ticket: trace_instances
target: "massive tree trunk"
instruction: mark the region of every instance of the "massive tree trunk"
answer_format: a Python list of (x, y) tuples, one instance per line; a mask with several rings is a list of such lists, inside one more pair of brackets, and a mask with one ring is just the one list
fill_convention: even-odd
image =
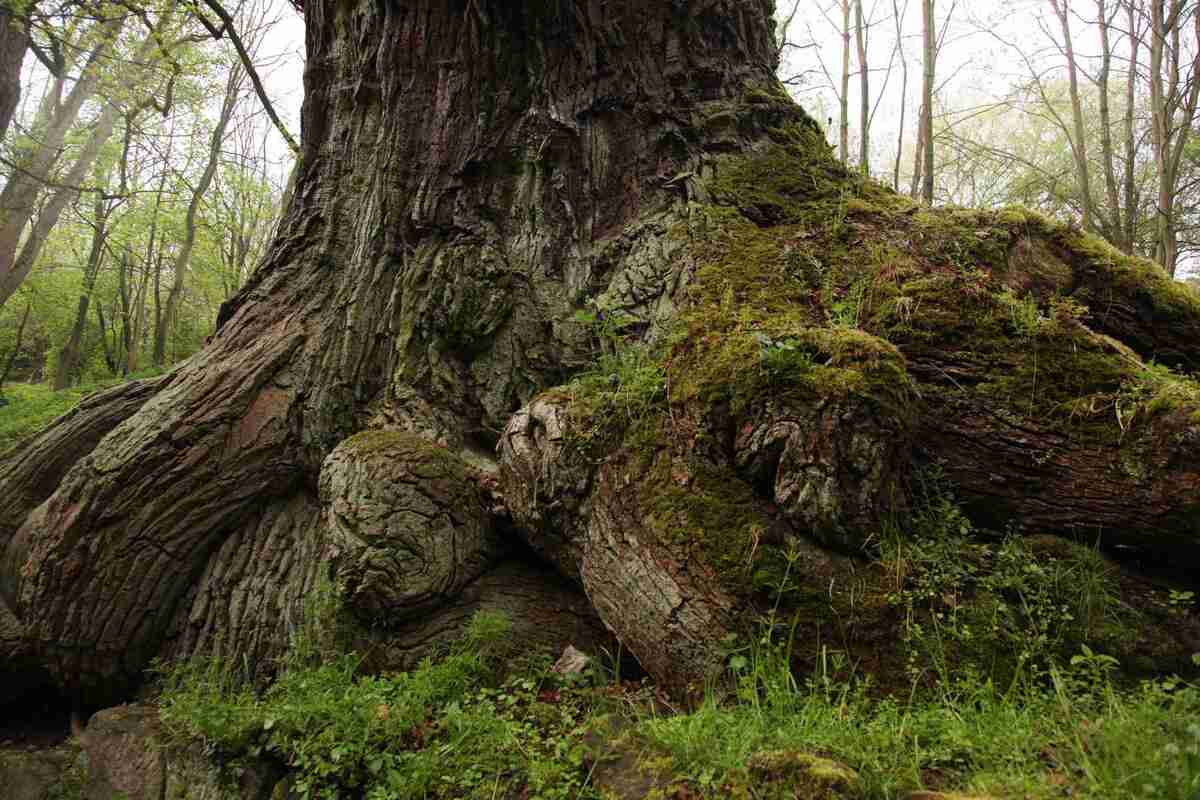
[[(1069, 532), (1098, 508), (1104, 525), (1141, 544), (1195, 545), (1185, 519), (1196, 510), (1190, 395), (1138, 359), (1195, 367), (1200, 301), (1091, 241), (1032, 217), (921, 211), (835, 162), (820, 130), (781, 90), (767, 0), (620, 0), (307, 2), (308, 46), (302, 168), (280, 235), (251, 281), (223, 309), (211, 344), (168, 376), (93, 399), (0, 462), (0, 590), (11, 611), (0, 656), (12, 671), (36, 663), (63, 687), (102, 696), (135, 679), (150, 657), (221, 651), (263, 673), (287, 643), (313, 585), (333, 580), (358, 633), (404, 661), (475, 607), (513, 608), (566, 637), (591, 635), (576, 613), (554, 622), (561, 584), (531, 597), (529, 573), (505, 571), (515, 535), (585, 593), (589, 605), (658, 679), (677, 684), (702, 676), (726, 633), (744, 625), (761, 580), (778, 581), (786, 548), (798, 553), (797, 576), (817, 581), (831, 568), (824, 548), (856, 550), (887, 515), (904, 510), (915, 463), (933, 459), (995, 515), (1028, 514), (1029, 526)], [(592, 380), (593, 400), (579, 386), (547, 391), (596, 358), (595, 332), (576, 313), (590, 308), (610, 338), (616, 328), (653, 346), (642, 374), (666, 378), (626, 390), (620, 372)], [(1151, 377), (1173, 391), (1171, 412), (1116, 413), (1122, 440), (1078, 446), (1067, 423), (1084, 417), (1137, 397)], [(1061, 510), (1015, 479), (1030, 465), (1060, 464)], [(1116, 500), (1132, 495), (1152, 505), (1122, 508)], [(1078, 485), (1099, 478), (1097, 500)]]
[[(485, 460), (513, 410), (590, 357), (591, 334), (573, 322), (575, 311), (599, 296), (651, 323), (670, 307), (667, 291), (683, 279), (684, 261), (667, 259), (673, 210), (704, 169), (706, 152), (743, 150), (802, 112), (783, 102), (747, 104), (750, 93), (778, 98), (768, 1), (707, 0), (685, 4), (629, 2), (468, 3), (422, 0), (401, 5), (306, 3), (308, 33), (303, 168), (283, 232), (250, 283), (222, 311), (219, 331), (207, 349), (160, 382), (140, 414), (113, 406), (115, 430), (52, 486), (5, 514), (7, 549), (0, 585), (27, 629), (27, 641), (59, 681), (71, 687), (112, 686), (108, 679), (135, 675), (171, 635), (214, 612), (193, 610), (193, 585), (215, 569), (207, 564), (267, 536), (303, 542), (321, 536), (317, 482), (322, 462), (338, 443), (369, 424), (415, 431)], [(294, 584), (309, 582), (318, 562), (293, 556), (282, 564), (255, 558), (237, 568), (244, 585), (264, 584), (257, 637), (280, 647)], [(31, 466), (52, 437), (69, 436), (69, 418), (21, 451)], [(4, 464), (4, 484), (22, 483), (22, 466)]]

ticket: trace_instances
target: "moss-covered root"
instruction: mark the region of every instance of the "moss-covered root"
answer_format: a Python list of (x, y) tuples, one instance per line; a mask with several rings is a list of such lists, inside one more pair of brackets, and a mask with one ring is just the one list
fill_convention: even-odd
[(802, 797), (813, 800), (845, 800), (864, 797), (858, 775), (851, 769), (833, 760), (800, 751), (763, 751), (751, 757), (746, 764), (750, 784), (758, 790), (753, 796), (765, 800), (789, 800)]

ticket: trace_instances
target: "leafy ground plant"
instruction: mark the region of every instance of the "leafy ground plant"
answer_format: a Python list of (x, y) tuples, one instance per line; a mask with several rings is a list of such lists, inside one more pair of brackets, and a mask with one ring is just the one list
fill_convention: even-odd
[[(1012, 535), (989, 540), (975, 532), (939, 477), (931, 473), (907, 526), (882, 538), (877, 571), (900, 614), (899, 643), (909, 652), (910, 688), (886, 694), (843, 653), (824, 646), (811, 675), (797, 675), (798, 618), (786, 599), (791, 559), (777, 587), (778, 596), (751, 642), (726, 641), (727, 670), (695, 706), (680, 711), (658, 688), (599, 673), (568, 679), (552, 674), (545, 658), (502, 677), (496, 655), (510, 628), (505, 617), (481, 613), (450, 652), (406, 674), (359, 675), (359, 660), (322, 632), (336, 628), (337, 596), (328, 585), (315, 593), (278, 680), (266, 691), (254, 691), (227, 664), (190, 662), (165, 671), (159, 713), (176, 742), (202, 741), (221, 764), (266, 756), (289, 770), (292, 792), (304, 799), (429, 800), (464, 798), (519, 800), (599, 800), (621, 785), (620, 769), (651, 779), (646, 790), (661, 800), (770, 800), (801, 796), (890, 800), (924, 788), (992, 798), (1114, 798), (1196, 800), (1200, 785), (1200, 689), (1176, 677), (1135, 683), (1121, 675), (1119, 659), (1105, 646), (1121, 612), (1109, 566), (1094, 550), (1065, 542), (1056, 557), (1036, 557), (1026, 541)], [(819, 791), (797, 783), (817, 776)]]
[(588, 707), (584, 691), (555, 681), (544, 662), (531, 666), (526, 674), (498, 682), (493, 652), (508, 636), (509, 624), (501, 615), (477, 614), (463, 639), (441, 661), (428, 660), (413, 672), (375, 676), (357, 675), (358, 659), (348, 654), (317, 664), (287, 666), (269, 690), (258, 694), (217, 662), (183, 664), (164, 672), (159, 716), (176, 742), (201, 740), (221, 763), (247, 756), (275, 758), (289, 768), (294, 795), (315, 800), (356, 797), (372, 800), (417, 800), (421, 798), (528, 798), (544, 800), (591, 797), (580, 740)]

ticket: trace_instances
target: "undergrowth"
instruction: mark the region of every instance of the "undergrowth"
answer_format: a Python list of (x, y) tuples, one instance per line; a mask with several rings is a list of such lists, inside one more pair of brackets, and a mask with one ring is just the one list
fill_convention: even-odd
[(161, 373), (157, 371), (148, 371), (125, 379), (118, 378), (84, 384), (56, 392), (46, 384), (11, 383), (4, 386), (2, 397), (7, 402), (0, 405), (0, 454), (18, 442), (41, 431), (57, 418), (67, 413), (88, 396), (98, 391), (112, 387), (129, 380), (152, 377)]
[(1055, 554), (1036, 553), (1028, 538), (1012, 533), (994, 541), (979, 534), (954, 501), (944, 477), (934, 468), (920, 473), (914, 507), (906, 528), (886, 531), (880, 541), (880, 563), (889, 576), (888, 602), (904, 612), (900, 635), (907, 652), (907, 670), (913, 685), (947, 684), (957, 671), (969, 670), (1014, 688), (1024, 679), (1044, 683), (1048, 673), (1084, 646), (1115, 647), (1126, 634), (1134, 612), (1120, 603), (1115, 568), (1095, 549), (1058, 539)]
[[(891, 588), (890, 602), (903, 611), (897, 632), (898, 668), (909, 670), (909, 691), (885, 693), (842, 652), (825, 645), (808, 675), (794, 671), (802, 628), (786, 597), (794, 559), (782, 573), (777, 596), (750, 642), (727, 638), (724, 667), (698, 705), (680, 709), (652, 684), (625, 682), (598, 667), (581, 676), (559, 677), (542, 659), (502, 676), (497, 657), (510, 629), (503, 616), (478, 614), (457, 646), (409, 673), (367, 676), (328, 634), (338, 607), (330, 587), (318, 587), (277, 681), (257, 692), (221, 662), (186, 662), (163, 672), (160, 708), (165, 728), (176, 743), (202, 741), (219, 764), (271, 757), (288, 768), (293, 796), (317, 799), (416, 800), (420, 798), (599, 800), (614, 784), (609, 764), (650, 777), (651, 796), (661, 798), (900, 798), (921, 788), (993, 798), (1153, 798), (1195, 800), (1200, 784), (1200, 688), (1174, 677), (1134, 683), (1121, 677), (1119, 660), (1104, 647), (1126, 622), (1107, 563), (1090, 548), (1073, 546), (1054, 558), (1034, 554), (1029, 544), (1013, 535), (989, 542), (972, 528), (936, 471), (927, 471), (908, 523), (880, 538), (878, 566)], [(1177, 591), (1170, 600), (1186, 614), (1193, 598)]]
[(526, 673), (500, 680), (494, 655), (505, 647), (511, 626), (502, 615), (478, 613), (461, 640), (441, 660), (428, 659), (412, 672), (371, 676), (358, 674), (359, 659), (352, 654), (330, 655), (313, 664), (309, 647), (300, 661), (290, 660), (270, 688), (258, 693), (220, 661), (193, 661), (163, 671), (159, 713), (170, 738), (176, 745), (199, 740), (218, 763), (232, 764), (243, 758), (273, 758), (284, 764), (291, 774), (291, 796), (323, 800), (358, 796), (370, 800), (413, 800), (440, 797), (517, 797), (553, 800), (588, 796), (580, 737), (587, 705), (585, 695), (572, 684), (552, 679), (547, 662), (532, 661)]

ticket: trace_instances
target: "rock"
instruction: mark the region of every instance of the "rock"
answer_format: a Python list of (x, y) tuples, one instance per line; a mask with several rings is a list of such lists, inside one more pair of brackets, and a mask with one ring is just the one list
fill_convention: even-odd
[(166, 772), (164, 800), (271, 800), (284, 777), (283, 767), (264, 760), (242, 759), (235, 765), (222, 770), (205, 757), (200, 746), (195, 745), (183, 750), (169, 750)]
[[(593, 761), (591, 772), (593, 785), (606, 800), (640, 800), (651, 797), (674, 797), (671, 788), (687, 786), (689, 776), (674, 773), (669, 757), (637, 738), (625, 720), (611, 716), (594, 721), (584, 738), (584, 746)], [(745, 769), (732, 774), (724, 788), (731, 797), (753, 797), (762, 800), (851, 800), (865, 796), (856, 771), (832, 759), (796, 750), (759, 751), (747, 760)], [(694, 796), (685, 792), (678, 796)]]
[(564, 651), (562, 655), (554, 665), (552, 671), (561, 675), (574, 675), (582, 673), (587, 667), (591, 657), (570, 645)]
[(77, 776), (78, 750), (68, 745), (46, 750), (0, 750), (0, 786), (5, 800), (48, 800), (71, 795), (65, 791), (67, 783)]
[(237, 768), (223, 771), (205, 757), (199, 745), (186, 748), (166, 747), (156, 707), (145, 704), (129, 704), (97, 712), (79, 737), (87, 763), (84, 797), (88, 800), (257, 800), (267, 800), (283, 776), (282, 769), (269, 761), (245, 760), (238, 763)]
[(85, 731), (80, 736), (82, 747), (87, 758), (88, 774), (86, 796), (91, 800), (113, 800), (122, 795), (131, 800), (158, 800), (163, 797), (166, 774), (166, 762), (157, 710), (153, 706), (129, 704), (103, 710), (92, 716)]
[(659, 759), (647, 758), (644, 750), (628, 731), (629, 723), (615, 714), (592, 720), (583, 740), (591, 765), (591, 781), (593, 786), (605, 800), (641, 800), (648, 797), (665, 796), (672, 777)]
[(803, 798), (807, 800), (837, 800), (863, 796), (858, 774), (844, 765), (827, 758), (796, 750), (779, 750), (758, 752), (747, 761), (747, 771), (753, 786), (766, 789), (767, 793), (759, 796), (767, 798)]
[(953, 792), (917, 791), (908, 794), (904, 796), (904, 800), (997, 800), (999, 799), (989, 795), (978, 795)]

